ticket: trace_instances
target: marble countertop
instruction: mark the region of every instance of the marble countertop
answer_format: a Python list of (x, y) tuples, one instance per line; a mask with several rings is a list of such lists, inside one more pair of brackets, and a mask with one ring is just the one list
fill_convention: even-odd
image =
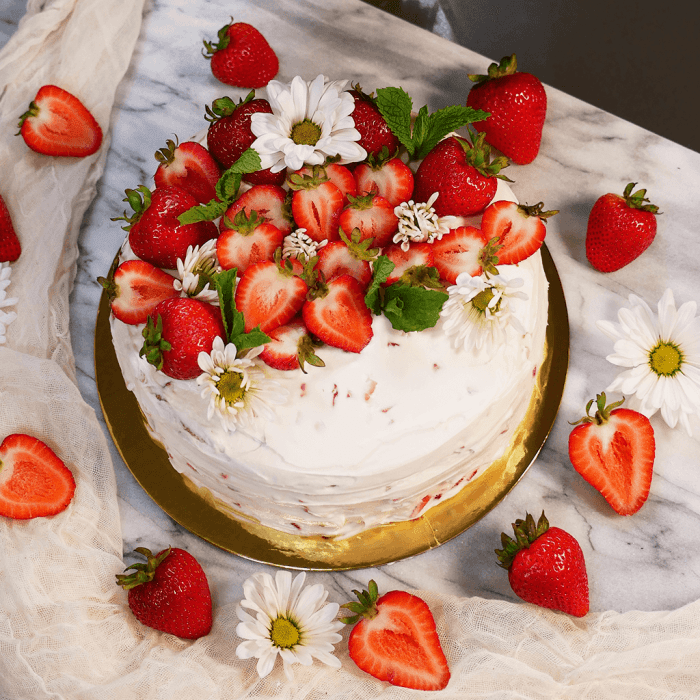
[[(700, 597), (700, 551), (687, 543), (700, 524), (698, 439), (667, 428), (658, 415), (653, 421), (657, 439), (655, 474), (648, 503), (634, 517), (620, 518), (572, 468), (567, 455), (568, 423), (580, 417), (588, 400), (607, 386), (618, 370), (605, 360), (613, 345), (595, 326), (596, 319), (614, 320), (632, 292), (654, 306), (666, 287), (672, 287), (678, 303), (700, 298), (700, 266), (696, 257), (697, 193), (700, 189), (700, 155), (548, 87), (549, 107), (540, 155), (530, 166), (511, 166), (507, 171), (519, 200), (561, 210), (548, 226), (547, 243), (564, 286), (571, 329), (570, 369), (560, 411), (548, 441), (523, 480), (496, 509), (454, 540), (414, 558), (375, 568), (338, 573), (310, 573), (309, 580), (323, 583), (339, 601), (374, 577), (380, 588), (427, 589), (463, 596), (516, 600), (493, 552), (515, 518), (545, 510), (551, 522), (575, 535), (583, 549), (588, 567), (592, 611), (672, 610)], [(334, 79), (350, 78), (367, 90), (398, 84), (411, 94), (417, 106), (427, 103), (432, 110), (465, 101), (469, 85), (467, 73), (484, 73), (490, 60), (356, 0), (283, 0), (262, 3), (249, 0), (155, 0), (147, 2), (142, 31), (128, 72), (119, 89), (111, 121), (111, 144), (105, 171), (83, 223), (77, 279), (71, 297), (71, 332), (81, 393), (102, 417), (95, 382), (93, 340), (100, 288), (95, 278), (106, 273), (125, 232), (109, 219), (122, 213), (124, 190), (150, 181), (155, 169), (154, 152), (176, 133), (182, 141), (205, 128), (204, 107), (225, 93), (237, 99), (247, 92), (220, 84), (199, 52), (203, 39), (211, 39), (231, 15), (260, 29), (280, 57), (279, 80), (288, 81), (297, 73), (309, 79), (321, 72)], [(117, 478), (125, 557), (136, 547), (180, 546), (197, 556), (208, 575), (216, 606), (240, 600), (243, 581), (252, 573), (271, 568), (219, 550), (184, 530), (162, 511), (138, 485), (114, 448), (112, 454)], [(618, 272), (606, 275), (594, 271), (585, 259), (584, 242), (588, 214), (596, 198), (607, 192), (620, 192), (629, 181), (638, 182), (662, 211), (657, 239), (641, 258)]]

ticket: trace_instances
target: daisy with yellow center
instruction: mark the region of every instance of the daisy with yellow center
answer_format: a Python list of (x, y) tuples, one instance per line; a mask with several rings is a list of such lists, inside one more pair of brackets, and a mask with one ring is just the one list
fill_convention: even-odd
[(597, 321), (598, 328), (614, 341), (614, 353), (605, 358), (611, 363), (625, 368), (605, 391), (620, 393), (628, 397), (626, 404), (650, 417), (659, 411), (667, 424), (673, 429), (679, 422), (691, 436), (690, 416), (700, 414), (700, 319), (696, 316), (697, 304), (693, 301), (687, 302), (676, 309), (673, 291), (667, 288), (657, 305), (657, 314), (640, 298), (634, 295), (629, 296), (631, 308), (622, 308), (618, 313), (619, 324), (603, 321)]
[(216, 255), (216, 239), (212, 239), (201, 246), (189, 246), (184, 260), (177, 259), (177, 271), (179, 279), (175, 280), (174, 287), (184, 295), (217, 305), (219, 303), (217, 290), (213, 282), (214, 275), (221, 270)]

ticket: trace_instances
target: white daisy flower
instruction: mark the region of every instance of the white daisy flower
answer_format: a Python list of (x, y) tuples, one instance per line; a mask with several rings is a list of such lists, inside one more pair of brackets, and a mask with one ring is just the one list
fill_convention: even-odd
[(305, 573), (301, 572), (292, 580), (291, 572), (282, 570), (277, 572), (274, 580), (268, 573), (257, 573), (243, 582), (244, 597), (236, 611), (241, 622), (236, 626), (236, 633), (245, 640), (235, 650), (240, 659), (258, 658), (257, 671), (261, 678), (267, 676), (272, 670), (278, 655), (282, 658), (285, 673), (289, 679), (293, 679), (291, 666), (297, 662), (307, 667), (312, 664), (314, 658), (334, 668), (340, 668), (342, 662), (333, 655), (334, 645), (342, 639), (338, 631), (344, 624), (335, 619), (340, 606), (335, 603), (324, 604), (329, 594), (320, 583), (304, 588)]
[(251, 130), (257, 138), (250, 146), (260, 155), (262, 169), (270, 168), (272, 172), (278, 172), (287, 167), (293, 170), (299, 170), (305, 165), (321, 165), (330, 157), (340, 156), (340, 163), (360, 161), (366, 157), (366, 152), (357, 142), (360, 138), (351, 115), (354, 110), (354, 100), (351, 94), (344, 89), (348, 81), (328, 81), (322, 74), (312, 81), (307, 82), (297, 75), (289, 85), (273, 80), (267, 84), (267, 95), (273, 114), (256, 113), (251, 116)]
[(9, 262), (0, 262), (0, 344), (6, 344), (6, 339), (5, 335), (8, 325), (18, 317), (16, 311), (6, 311), (10, 306), (14, 306), (18, 301), (18, 298), (7, 298), (7, 289), (10, 284), (11, 268)]
[(189, 246), (184, 260), (177, 259), (177, 272), (179, 279), (176, 279), (173, 286), (185, 295), (213, 304), (218, 306), (218, 293), (212, 282), (212, 276), (217, 272), (221, 271), (216, 255), (216, 239), (212, 239), (201, 246)]
[(635, 295), (629, 297), (631, 308), (621, 308), (618, 313), (619, 324), (603, 321), (597, 321), (598, 328), (614, 341), (614, 353), (605, 358), (611, 363), (628, 369), (620, 373), (605, 391), (622, 393), (628, 398), (628, 406), (650, 417), (659, 411), (667, 424), (673, 428), (679, 423), (692, 435), (689, 417), (700, 414), (700, 319), (696, 317), (697, 305), (694, 301), (686, 302), (677, 310), (672, 289), (666, 289), (658, 304), (658, 314), (654, 314), (650, 307), (640, 298)]
[(326, 245), (328, 241), (324, 240), (320, 242), (316, 241), (306, 234), (306, 228), (298, 228), (283, 239), (282, 258), (285, 259), (292, 257), (297, 258), (302, 254), (308, 260), (315, 256), (320, 248)]
[(196, 380), (202, 387), (202, 398), (209, 398), (208, 419), (217, 413), (225, 430), (232, 433), (239, 427), (251, 427), (254, 421), (261, 419), (271, 420), (275, 418), (272, 406), (282, 404), (287, 400), (287, 393), (277, 382), (268, 378), (260, 365), (253, 360), (262, 351), (263, 345), (251, 349), (245, 357), (238, 358), (236, 345), (230, 343), (225, 346), (222, 338), (216, 337), (210, 354), (203, 352), (198, 355), (198, 363), (203, 372)]
[(402, 203), (394, 208), (394, 212), (399, 220), (398, 231), (393, 238), (393, 242), (401, 245), (402, 250), (408, 251), (411, 242), (427, 242), (431, 243), (435, 240), (439, 240), (453, 228), (459, 226), (458, 218), (451, 216), (439, 217), (432, 206), (440, 193), (434, 192), (426, 203), (416, 203), (412, 200)]
[(525, 283), (521, 278), (507, 279), (501, 274), (472, 277), (466, 272), (458, 275), (455, 285), (446, 288), (449, 296), (440, 314), (445, 320), (443, 328), (448, 336), (452, 336), (455, 349), (461, 346), (466, 350), (493, 352), (501, 348), (506, 341), (506, 330), (510, 325), (519, 333), (524, 333), (524, 329), (512, 311), (510, 302), (514, 298), (526, 300), (528, 295), (518, 290)]

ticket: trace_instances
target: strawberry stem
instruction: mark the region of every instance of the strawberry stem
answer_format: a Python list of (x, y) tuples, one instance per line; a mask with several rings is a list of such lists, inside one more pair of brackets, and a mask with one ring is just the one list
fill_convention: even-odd
[(135, 569), (134, 573), (128, 574), (116, 574), (117, 584), (127, 591), (149, 581), (153, 580), (156, 569), (172, 551), (170, 546), (156, 557), (149, 549), (141, 547), (136, 548), (134, 551), (146, 557), (147, 563), (134, 563), (124, 570)]
[(339, 607), (349, 610), (356, 614), (349, 616), (339, 618), (345, 624), (354, 624), (362, 618), (369, 619), (373, 619), (378, 613), (376, 602), (378, 598), (378, 588), (375, 580), (370, 580), (368, 586), (368, 591), (363, 591), (353, 590), (353, 592), (358, 598), (358, 602), (351, 601)]
[[(586, 406), (586, 415), (582, 418), (575, 422), (570, 422), (570, 425), (575, 425), (593, 423), (599, 425), (603, 425), (609, 420), (611, 412), (620, 406), (624, 403), (624, 398), (607, 406), (606, 405), (606, 396), (604, 392), (597, 395), (596, 399), (591, 399)], [(597, 410), (594, 416), (590, 416), (590, 410), (595, 400)]]

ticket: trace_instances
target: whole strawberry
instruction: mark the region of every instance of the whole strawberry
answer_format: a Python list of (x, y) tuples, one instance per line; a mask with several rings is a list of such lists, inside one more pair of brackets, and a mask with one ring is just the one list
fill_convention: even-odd
[(534, 160), (539, 151), (547, 107), (547, 97), (543, 86), (539, 79), (528, 73), (518, 72), (516, 55), (503, 58), (499, 64), (494, 63), (489, 66), (487, 75), (469, 75), (470, 80), (475, 82), (467, 97), (467, 106), (489, 112), (490, 116), (484, 120), (473, 123), (476, 129), (485, 133), (488, 141), (516, 164), (528, 164)]
[(212, 600), (206, 575), (197, 560), (185, 550), (169, 547), (155, 555), (147, 548), (139, 547), (134, 550), (148, 559), (146, 563), (135, 563), (124, 570), (135, 569), (132, 574), (117, 574), (117, 584), (128, 591), (128, 604), (136, 618), (144, 625), (186, 639), (196, 639), (208, 634), (212, 626)]
[(528, 512), (524, 521), (519, 519), (513, 524), (515, 540), (503, 533), (501, 537), (503, 549), (495, 550), (499, 560), (499, 565), (508, 570), (508, 578), (512, 589), (522, 600), (546, 608), (561, 611), (577, 617), (585, 616), (589, 609), (589, 596), (588, 581), (583, 553), (576, 539), (560, 528), (550, 526), (543, 512), (536, 525), (533, 517)]
[(625, 188), (622, 196), (610, 193), (604, 195), (596, 201), (589, 215), (586, 238), (586, 256), (593, 267), (600, 272), (612, 272), (620, 269), (640, 256), (652, 243), (656, 235), (658, 206), (648, 203), (645, 189), (632, 192), (637, 183), (629, 183)]
[(351, 115), (354, 121), (355, 129), (362, 135), (358, 142), (367, 152), (368, 156), (378, 157), (385, 147), (388, 155), (394, 155), (400, 145), (400, 141), (391, 130), (377, 107), (375, 97), (363, 93), (359, 85), (355, 85), (353, 90), (349, 91), (355, 101), (355, 108)]
[(464, 139), (457, 137), (448, 137), (438, 143), (422, 161), (415, 175), (415, 185), (412, 199), (418, 202), (427, 202), (434, 192), (440, 193), (432, 206), (438, 215), (471, 216), (484, 210), (494, 197), (497, 189), (497, 179), (509, 180), (499, 171), (508, 165), (507, 159), (503, 156), (491, 160), (489, 144), (484, 141), (484, 134), (479, 134), (473, 141), (473, 145)]
[(0, 263), (5, 262), (12, 262), (18, 259), (21, 253), (21, 246), (15, 230), (13, 224), (9, 211), (1, 195), (0, 198)]
[(204, 41), (205, 57), (211, 59), (211, 69), (214, 76), (222, 82), (235, 87), (248, 88), (263, 88), (279, 71), (279, 62), (275, 53), (261, 33), (249, 24), (232, 22), (218, 30), (218, 43)]

